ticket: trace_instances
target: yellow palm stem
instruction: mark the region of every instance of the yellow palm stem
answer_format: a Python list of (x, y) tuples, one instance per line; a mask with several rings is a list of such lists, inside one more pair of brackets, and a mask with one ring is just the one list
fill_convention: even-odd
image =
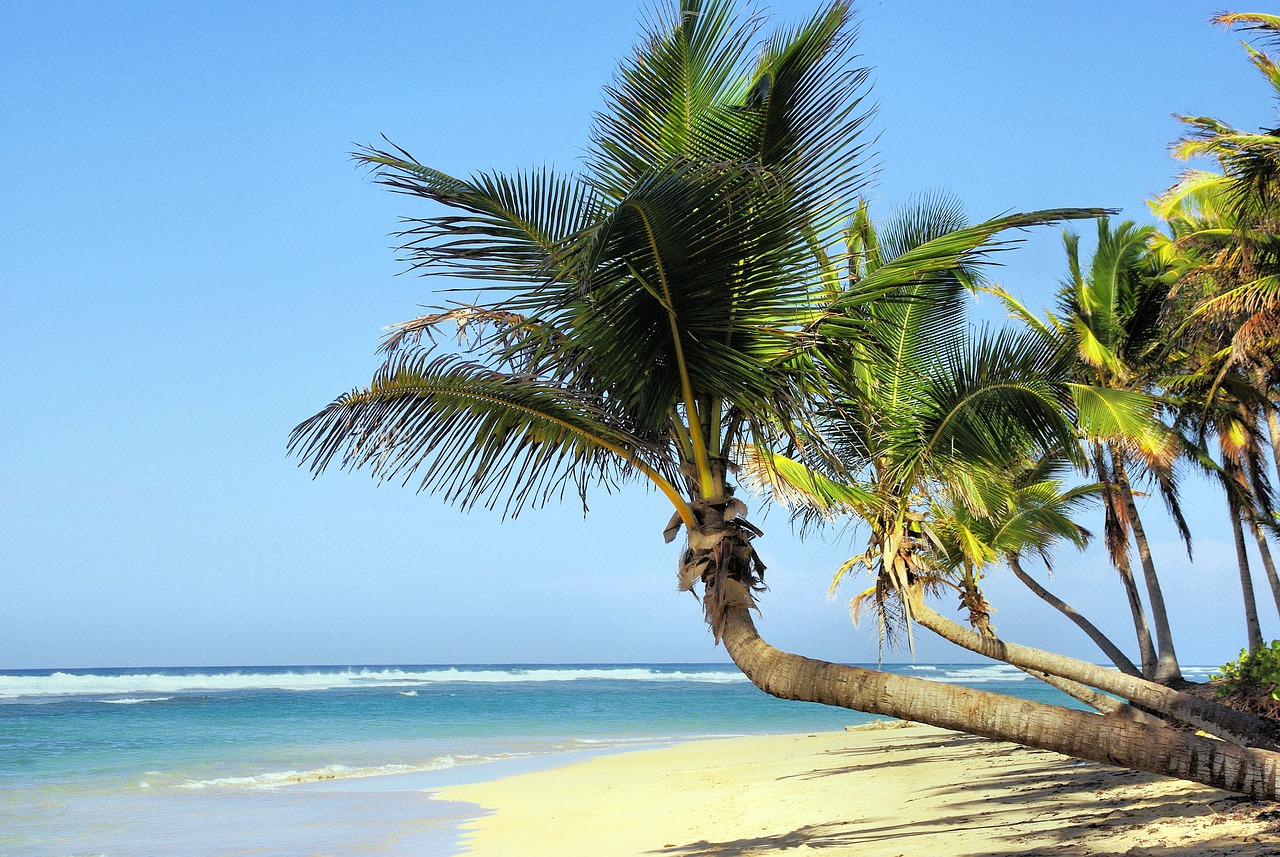
[(648, 215), (641, 206), (632, 205), (644, 224), (662, 288), (664, 304), (668, 314), (677, 366), (681, 381), (682, 391), (699, 484), (700, 495), (705, 498), (712, 498), (716, 490), (709, 464), (709, 458), (684, 355), (680, 331), (660, 250)]

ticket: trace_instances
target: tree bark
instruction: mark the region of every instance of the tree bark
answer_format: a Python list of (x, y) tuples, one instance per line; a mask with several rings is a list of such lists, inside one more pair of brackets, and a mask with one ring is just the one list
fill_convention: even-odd
[(1264, 405), (1264, 409), (1277, 477), (1277, 484), (1280, 484), (1280, 417), (1278, 417), (1276, 408), (1268, 400)]
[(1113, 465), (1138, 550), (1156, 635), (1158, 663), (1152, 680), (1168, 684), (1183, 680), (1174, 647), (1171, 629), (1161, 588), (1145, 533), (1136, 505), (1122, 455), (1112, 448)]
[(1250, 650), (1261, 647), (1263, 643), (1249, 563), (1243, 532), (1242, 512), (1239, 501), (1228, 488), (1228, 503), (1237, 556), (1238, 566), (1243, 598), (1248, 646)]
[[(1103, 447), (1099, 442), (1093, 445), (1093, 456), (1097, 480), (1106, 487), (1103, 495), (1107, 510), (1108, 547), (1113, 563), (1120, 577), (1128, 602), (1138, 644), (1143, 676), (1150, 678), (1157, 672), (1157, 659), (1145, 613), (1128, 558), (1128, 529), (1122, 523), (1124, 516), (1119, 508), (1121, 504), (1114, 486), (1115, 482), (1111, 469), (1108, 465)], [(1122, 540), (1115, 545), (1111, 543), (1113, 539)]]
[(1141, 671), (1111, 640), (1085, 617), (1065, 602), (1049, 591), (1023, 570), (1017, 557), (1012, 555), (1006, 558), (1015, 576), (1035, 594), (1076, 624), (1103, 652), (1121, 672), (1133, 676), (1142, 676)]
[(1257, 519), (1256, 512), (1250, 510), (1248, 515), (1249, 525), (1255, 539), (1261, 559), (1278, 613), (1280, 613), (1280, 582), (1274, 562), (1265, 533)]
[(1280, 754), (1231, 744), (1123, 718), (1104, 716), (1017, 699), (985, 691), (815, 660), (777, 650), (760, 639), (746, 607), (737, 606), (727, 609), (719, 632), (732, 659), (747, 677), (763, 691), (779, 698), (808, 701), (910, 720), (1104, 763), (1188, 780), (1272, 801), (1280, 796)]
[(1236, 744), (1280, 751), (1280, 722), (1254, 715), (1175, 690), (1169, 687), (1057, 654), (982, 635), (947, 619), (928, 607), (917, 592), (912, 604), (912, 614), (917, 622), (947, 640), (966, 649), (1037, 674), (1046, 673), (1114, 694), (1142, 708), (1184, 721)]
[(1123, 701), (1082, 684), (1047, 673), (1024, 669), (1028, 675), (1058, 690), (1101, 714), (1115, 714), (1128, 707)]

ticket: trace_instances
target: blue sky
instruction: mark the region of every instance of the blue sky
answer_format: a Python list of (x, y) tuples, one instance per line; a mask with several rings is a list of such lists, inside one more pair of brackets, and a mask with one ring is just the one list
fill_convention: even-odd
[[(571, 165), (582, 152), (601, 88), (638, 33), (643, 3), (477, 1), (464, 3), (126, 3), (10, 2), (0, 5), (0, 155), (8, 166), (0, 190), (0, 367), (5, 403), (0, 439), (0, 668), (131, 665), (720, 660), (691, 597), (674, 591), (675, 548), (661, 543), (665, 500), (638, 490), (594, 498), (586, 519), (575, 501), (505, 521), (484, 510), (463, 515), (429, 496), (336, 471), (314, 481), (283, 454), (290, 427), (372, 374), (380, 330), (432, 303), (432, 282), (400, 275), (389, 234), (415, 204), (374, 187), (347, 159), (353, 146), (387, 136), (426, 163), (455, 173), (543, 164)], [(915, 192), (953, 191), (977, 219), (1012, 210), (1079, 205), (1116, 207), (1135, 220), (1180, 168), (1166, 153), (1179, 131), (1171, 113), (1211, 114), (1248, 128), (1268, 122), (1272, 109), (1235, 36), (1206, 24), (1219, 2), (1148, 3), (894, 2), (861, 5), (860, 51), (873, 71), (877, 177), (870, 196), (883, 212)], [(1184, 663), (1222, 663), (1244, 645), (1240, 597), (1226, 515), (1213, 488), (1191, 482), (1188, 493), (1198, 561), (1189, 565), (1155, 500), (1146, 504)], [(851, 628), (842, 601), (823, 598), (831, 571), (858, 546), (848, 537), (800, 542), (777, 510), (762, 519), (771, 587), (760, 628), (777, 645), (832, 660), (875, 661), (875, 631)], [(997, 572), (988, 583), (997, 627), (1007, 638), (1097, 658), (1080, 636)], [(1099, 551), (1059, 558), (1053, 584), (1124, 643), (1130, 639), (1115, 577)], [(1062, 268), (1059, 234), (1048, 230), (1009, 255), (995, 277), (1036, 307), (1046, 304)], [(963, 652), (921, 637), (917, 657), (926, 661), (967, 660)], [(771, 5), (780, 22), (808, 16), (815, 5), (791, 0)], [(1277, 616), (1259, 587), (1265, 634), (1277, 637)]]

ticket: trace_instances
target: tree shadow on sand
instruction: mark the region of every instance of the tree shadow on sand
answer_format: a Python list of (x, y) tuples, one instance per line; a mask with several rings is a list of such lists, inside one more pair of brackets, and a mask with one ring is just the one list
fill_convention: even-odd
[[(1045, 752), (1036, 770), (993, 771), (987, 767), (991, 758), (1029, 751), (974, 738), (944, 738), (936, 744), (954, 750), (960, 742), (986, 746), (963, 781), (921, 790), (904, 800), (906, 805), (921, 801), (917, 821), (877, 817), (842, 820), (828, 805), (814, 804), (814, 815), (829, 818), (785, 832), (715, 842), (707, 840), (671, 845), (648, 852), (686, 857), (744, 857), (777, 853), (803, 847), (853, 854), (871, 843), (900, 839), (902, 854), (918, 854), (925, 850), (976, 857), (1040, 857), (1113, 852), (1098, 849), (1110, 831), (1134, 834), (1136, 843), (1122, 852), (1129, 857), (1251, 857), (1280, 854), (1280, 808), (1275, 804), (1251, 801), (1204, 787), (1193, 793), (1164, 795), (1142, 787), (1161, 778), (1132, 771), (1122, 771)], [(780, 779), (855, 776), (930, 761), (926, 758), (884, 759), (884, 746), (869, 752), (859, 748), (823, 756), (868, 757), (868, 762), (821, 768)], [(1244, 820), (1261, 835), (1242, 836), (1213, 829), (1217, 821)], [(1186, 818), (1194, 822), (1174, 830), (1162, 828), (1167, 822)], [(948, 834), (963, 831), (968, 835), (949, 849)]]
[[(785, 834), (712, 843), (707, 840), (654, 850), (646, 853), (687, 857), (750, 857), (754, 855), (768, 855), (805, 846), (814, 850), (848, 848), (850, 853), (856, 853), (856, 847), (869, 841), (868, 837), (832, 829), (833, 825), (807, 825)], [(1263, 857), (1280, 854), (1274, 845), (1246, 843), (1235, 837), (1210, 837), (1179, 845), (1154, 845), (1150, 847), (1135, 847), (1124, 852), (1125, 857)], [(1020, 848), (1015, 844), (999, 850), (983, 848), (957, 852), (965, 855), (982, 855), (986, 857), (1064, 857), (1078, 852), (1072, 837), (1064, 834), (1058, 843)], [(915, 854), (910, 843), (904, 839), (902, 854)], [(910, 833), (897, 833), (894, 838), (909, 837)], [(1091, 849), (1085, 854), (1098, 854), (1097, 850)]]

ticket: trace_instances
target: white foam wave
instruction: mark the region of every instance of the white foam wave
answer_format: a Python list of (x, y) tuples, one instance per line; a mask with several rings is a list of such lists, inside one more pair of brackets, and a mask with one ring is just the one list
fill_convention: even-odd
[(456, 766), (459, 761), (451, 756), (442, 756), (426, 764), (418, 765), (391, 764), (378, 766), (355, 768), (339, 765), (331, 765), (315, 769), (300, 771), (293, 770), (270, 772), (249, 776), (216, 778), (204, 780), (190, 780), (174, 784), (176, 788), (191, 790), (224, 789), (274, 789), (282, 786), (327, 780), (359, 778), (440, 770)]
[(970, 685), (979, 684), (1017, 682), (1031, 680), (1030, 676), (1015, 667), (1003, 664), (995, 665), (948, 665), (944, 666), (926, 665), (907, 665), (910, 670), (930, 673), (926, 677), (931, 681)]
[(171, 700), (173, 697), (129, 697), (113, 699), (98, 700), (105, 704), (115, 704), (128, 705), (153, 702), (162, 702)]
[(415, 690), (408, 691), (396, 691), (397, 695), (409, 697), (414, 697), (418, 696), (418, 692)]
[(644, 667), (598, 667), (467, 668), (463, 667), (380, 668), (317, 670), (302, 668), (286, 672), (257, 672), (250, 670), (183, 674), (174, 672), (128, 674), (55, 672), (48, 675), (0, 674), (0, 700), (29, 697), (116, 696), (260, 690), (314, 691), (376, 687), (414, 688), (449, 682), (502, 683), (598, 680), (649, 682), (694, 682), (721, 683), (746, 681), (744, 675), (731, 669), (711, 671), (667, 670)]

